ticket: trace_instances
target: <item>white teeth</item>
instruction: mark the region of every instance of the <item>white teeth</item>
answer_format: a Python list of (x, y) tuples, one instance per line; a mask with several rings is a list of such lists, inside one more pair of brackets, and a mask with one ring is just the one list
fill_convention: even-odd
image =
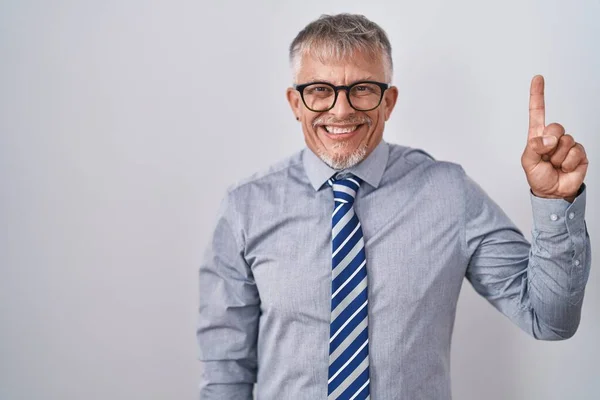
[(340, 134), (349, 133), (354, 131), (358, 128), (358, 124), (354, 126), (344, 127), (328, 126), (324, 126), (327, 132), (335, 134)]

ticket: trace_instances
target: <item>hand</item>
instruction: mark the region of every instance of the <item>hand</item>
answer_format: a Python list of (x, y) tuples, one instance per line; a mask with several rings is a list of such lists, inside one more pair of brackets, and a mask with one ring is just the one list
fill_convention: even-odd
[(532, 79), (530, 90), (528, 142), (521, 158), (521, 162), (533, 194), (539, 197), (550, 198), (562, 198), (572, 202), (582, 184), (588, 168), (588, 161), (584, 147), (580, 144), (570, 135), (566, 134), (563, 126), (557, 123), (545, 125), (544, 79), (540, 74)]

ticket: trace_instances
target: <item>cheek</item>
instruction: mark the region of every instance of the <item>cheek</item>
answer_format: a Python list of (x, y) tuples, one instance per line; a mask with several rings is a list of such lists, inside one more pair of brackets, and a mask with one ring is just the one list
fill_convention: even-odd
[(384, 126), (385, 122), (385, 114), (382, 112), (377, 112), (372, 115), (369, 115), (372, 121), (372, 124), (369, 131), (367, 140), (368, 145), (371, 149), (375, 147), (379, 142), (379, 141), (383, 135)]
[(368, 115), (372, 122), (371, 129), (372, 132), (376, 131), (380, 129), (381, 129), (382, 122), (384, 121), (384, 114), (382, 113), (378, 110), (378, 111)]
[(315, 118), (311, 116), (308, 117), (303, 119), (303, 128), (306, 139), (312, 143), (317, 143), (318, 141), (318, 128), (313, 128), (312, 122), (313, 122)]
[(304, 121), (304, 126), (305, 130), (311, 134), (312, 136), (316, 136), (320, 133), (318, 127), (314, 128), (313, 127), (314, 122), (322, 115), (313, 113), (311, 115), (307, 115)]

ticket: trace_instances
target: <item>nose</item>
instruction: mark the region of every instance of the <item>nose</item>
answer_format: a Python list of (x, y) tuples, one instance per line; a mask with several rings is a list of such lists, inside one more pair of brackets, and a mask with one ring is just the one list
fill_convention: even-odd
[(335, 115), (338, 119), (342, 119), (354, 113), (354, 109), (350, 105), (348, 99), (348, 92), (345, 90), (340, 90), (335, 104), (333, 108), (328, 112)]

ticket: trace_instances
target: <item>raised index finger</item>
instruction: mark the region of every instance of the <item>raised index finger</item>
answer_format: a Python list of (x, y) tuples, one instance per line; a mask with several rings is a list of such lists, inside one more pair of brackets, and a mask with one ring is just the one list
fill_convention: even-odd
[(537, 75), (532, 78), (530, 89), (529, 114), (529, 129), (528, 137), (530, 138), (542, 135), (545, 125), (545, 111), (544, 88), (544, 79), (542, 75)]

